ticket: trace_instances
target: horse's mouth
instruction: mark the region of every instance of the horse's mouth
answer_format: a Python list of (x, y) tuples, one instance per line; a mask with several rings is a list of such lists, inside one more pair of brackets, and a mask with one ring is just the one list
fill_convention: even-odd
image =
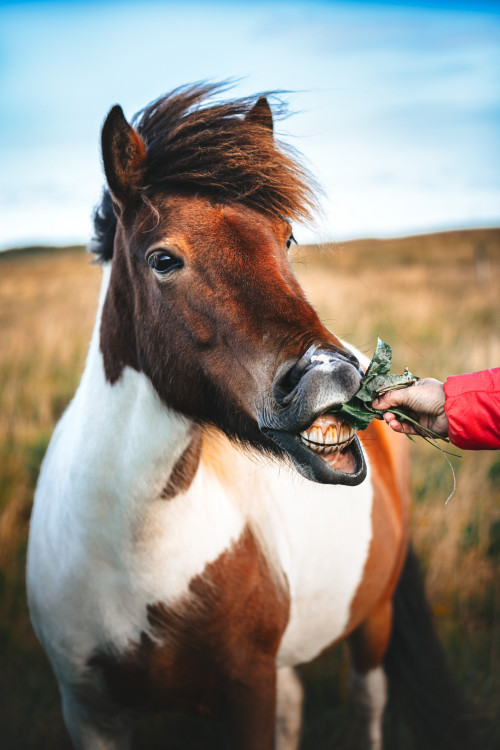
[(282, 430), (266, 429), (266, 434), (282, 447), (290, 457), (298, 471), (307, 478), (317, 482), (336, 484), (356, 485), (362, 482), (366, 476), (366, 465), (362, 451), (354, 429), (331, 414), (323, 414), (316, 418), (310, 426), (296, 434)]
[(319, 416), (308, 429), (301, 432), (300, 437), (301, 443), (323, 459), (330, 467), (349, 474), (354, 473), (356, 463), (353, 453), (347, 450), (357, 435), (351, 426), (338, 420), (331, 414)]

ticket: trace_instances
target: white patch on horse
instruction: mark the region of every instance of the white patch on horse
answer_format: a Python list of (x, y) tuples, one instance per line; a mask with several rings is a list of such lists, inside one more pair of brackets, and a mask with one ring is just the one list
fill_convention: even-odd
[(324, 354), (317, 355), (315, 354), (311, 356), (311, 363), (314, 362), (318, 362), (326, 364), (330, 363), (331, 359), (328, 355)]
[(289, 474), (287, 483), (283, 481), (286, 475), (283, 471), (279, 483), (283, 494), (280, 502), (283, 526), (281, 534), (285, 536), (288, 549), (284, 569), (290, 585), (291, 603), (290, 620), (281, 643), (278, 655), (278, 665), (292, 665), (311, 660), (335, 640), (341, 637), (349, 620), (351, 605), (362, 578), (372, 536), (372, 523), (371, 519), (373, 492), (369, 474), (362, 484), (354, 487), (319, 485)]
[[(77, 393), (57, 427), (43, 463), (34, 504), (28, 560), (28, 583), (30, 608), (36, 632), (49, 653), (59, 677), (65, 681), (74, 677), (68, 670), (78, 672), (94, 649), (108, 643), (121, 650), (140, 638), (141, 631), (147, 629), (146, 604), (161, 601), (171, 605), (186, 594), (190, 581), (237, 540), (243, 531), (244, 519), (211, 476), (196, 477), (189, 492), (165, 502), (160, 496), (172, 469), (190, 442), (192, 423), (165, 407), (147, 377), (127, 367), (113, 386), (106, 381), (99, 343), (99, 316), (97, 321), (84, 374)], [(109, 277), (109, 269), (105, 269), (101, 307)], [(64, 601), (64, 618), (60, 615)]]

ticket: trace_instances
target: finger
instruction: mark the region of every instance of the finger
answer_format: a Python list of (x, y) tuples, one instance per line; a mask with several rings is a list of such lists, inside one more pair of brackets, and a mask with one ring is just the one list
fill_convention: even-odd
[(395, 419), (391, 419), (393, 420), (388, 420), (387, 423), (391, 428), (394, 431), (400, 433), (404, 433), (404, 428), (402, 424), (397, 420)]
[(391, 428), (396, 432), (408, 435), (417, 435), (419, 434), (412, 425), (405, 423), (400, 422), (396, 419), (391, 419), (388, 423)]
[(389, 391), (379, 396), (373, 400), (372, 407), (376, 409), (385, 410), (390, 409), (391, 406), (397, 406), (400, 402), (399, 394), (395, 391)]
[(393, 429), (396, 429), (396, 431), (401, 431), (401, 424), (399, 420), (397, 419), (395, 415), (389, 412), (385, 412), (383, 415), (383, 418), (388, 425)]
[(396, 432), (411, 435), (415, 435), (419, 434), (412, 425), (405, 422), (400, 422), (395, 416), (395, 415), (387, 411), (384, 415), (384, 419), (389, 426)]

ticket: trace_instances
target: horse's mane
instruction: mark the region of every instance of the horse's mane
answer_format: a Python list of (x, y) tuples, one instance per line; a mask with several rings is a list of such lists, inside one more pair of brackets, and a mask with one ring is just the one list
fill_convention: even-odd
[[(244, 116), (253, 108), (260, 95), (221, 102), (213, 100), (214, 95), (222, 92), (228, 87), (224, 84), (199, 84), (179, 88), (153, 102), (135, 115), (131, 121), (145, 143), (147, 152), (142, 193), (145, 200), (158, 190), (191, 191), (225, 203), (238, 201), (267, 214), (293, 220), (310, 218), (315, 207), (314, 196), (316, 185), (291, 148), (272, 137), (268, 128)], [(112, 257), (116, 222), (109, 193), (106, 187), (101, 202), (94, 212), (94, 236), (90, 249), (104, 262)], [(278, 100), (274, 107), (278, 115), (284, 114), (284, 105)]]

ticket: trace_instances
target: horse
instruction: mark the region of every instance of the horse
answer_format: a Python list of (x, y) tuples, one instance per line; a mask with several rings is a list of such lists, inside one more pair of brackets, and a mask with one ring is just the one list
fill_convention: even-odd
[(27, 564), (28, 600), (33, 625), (58, 680), (65, 723), (75, 748), (116, 750), (130, 747), (134, 717), (142, 711), (177, 711), (219, 720), (228, 748), (239, 750), (296, 750), (300, 736), (302, 688), (294, 668), (347, 639), (351, 657), (351, 684), (368, 748), (380, 750), (387, 681), (384, 660), (393, 628), (393, 602), (407, 555), (409, 532), (409, 496), (406, 440), (376, 421), (361, 435), (335, 416), (335, 408), (350, 399), (359, 387), (367, 359), (324, 327), (295, 278), (287, 251), (293, 241), (292, 224), (313, 214), (315, 184), (295, 153), (277, 139), (268, 95), (224, 100), (213, 98), (220, 90), (214, 83), (182, 87), (144, 107), (129, 124), (119, 104), (111, 109), (102, 128), (102, 156), (107, 185), (95, 216), (94, 252), (104, 274), (97, 318), (83, 375), (75, 395), (56, 428), (41, 468), (32, 515)]

